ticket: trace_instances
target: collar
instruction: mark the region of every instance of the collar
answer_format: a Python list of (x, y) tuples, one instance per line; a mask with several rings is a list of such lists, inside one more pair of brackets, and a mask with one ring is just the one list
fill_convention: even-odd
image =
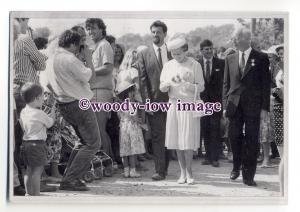
[(158, 51), (158, 47), (159, 48), (162, 50), (166, 48), (166, 44), (165, 43), (160, 47), (159, 47), (153, 43), (153, 47), (156, 53)]
[(213, 57), (209, 58), (211, 59), (206, 59), (204, 56), (203, 59), (204, 65), (206, 65), (206, 62), (209, 61), (210, 61), (210, 64), (212, 64)]
[[(252, 49), (250, 46), (248, 49), (244, 51), (245, 56), (246, 55), (250, 55), (250, 53)], [(243, 52), (239, 50), (239, 54), (242, 55)]]

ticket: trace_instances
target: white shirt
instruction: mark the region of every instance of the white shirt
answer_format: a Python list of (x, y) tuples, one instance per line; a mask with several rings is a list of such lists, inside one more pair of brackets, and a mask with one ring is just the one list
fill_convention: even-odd
[[(247, 61), (251, 52), (252, 48), (250, 47), (245, 51), (244, 51), (245, 66), (244, 65), (244, 69), (247, 63)], [(242, 54), (243, 52), (241, 51), (239, 51), (239, 64), (241, 68)]]
[(161, 54), (163, 65), (167, 62), (168, 62), (167, 49), (166, 44), (164, 44), (160, 47), (156, 46), (153, 42), (153, 47), (155, 51), (156, 56), (158, 59), (158, 48), (162, 49), (161, 50)]
[(204, 67), (204, 71), (203, 69), (205, 75), (206, 73), (207, 60), (208, 61), (210, 61), (210, 76), (212, 72), (212, 59), (214, 58), (207, 59), (204, 57), (203, 56)]
[(46, 130), (52, 126), (54, 122), (54, 120), (48, 116), (45, 112), (39, 109), (34, 108), (27, 105), (26, 106), (21, 112), (20, 115), (20, 122), (24, 132), (23, 140), (46, 140), (47, 136)]
[(49, 82), (51, 85), (54, 92), (57, 96), (58, 101), (63, 102), (69, 102), (77, 100), (84, 98), (91, 99), (93, 96), (93, 92), (91, 91), (89, 81), (92, 75), (92, 72), (90, 68), (85, 67), (83, 63), (72, 53), (62, 48), (58, 48), (54, 57), (53, 66), (53, 70), (50, 70), (49, 78)]
[[(106, 64), (114, 64), (114, 55), (113, 50), (111, 46), (107, 40), (103, 38), (103, 39), (98, 42), (94, 51), (93, 52), (92, 56), (92, 60), (95, 70), (97, 70), (101, 67)], [(96, 78), (91, 83), (91, 87), (92, 89), (96, 88), (101, 89), (105, 89), (112, 90), (113, 87), (112, 82), (112, 72), (106, 75), (98, 76), (94, 77)]]

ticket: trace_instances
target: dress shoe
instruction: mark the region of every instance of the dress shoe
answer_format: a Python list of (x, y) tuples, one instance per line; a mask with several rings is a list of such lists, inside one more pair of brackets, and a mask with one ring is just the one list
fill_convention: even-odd
[(240, 174), (240, 172), (238, 171), (232, 171), (230, 177), (231, 180), (234, 180), (238, 178)]
[(220, 165), (218, 161), (213, 161), (212, 164), (213, 167), (219, 167)]
[(65, 181), (60, 183), (60, 187), (59, 188), (60, 190), (77, 191), (87, 191), (89, 190), (84, 183), (78, 180), (73, 180), (75, 181)]
[(194, 183), (194, 179), (192, 178), (187, 178), (187, 184), (189, 185), (193, 185)]
[(155, 173), (152, 177), (152, 180), (156, 181), (160, 181), (165, 179), (165, 176), (160, 175), (156, 173), (156, 175)]
[(26, 192), (24, 188), (20, 185), (15, 187), (14, 188), (14, 192), (13, 192), (15, 196), (25, 196)]
[(50, 186), (43, 183), (41, 183), (40, 186), (40, 192), (55, 192), (57, 189), (58, 188), (54, 186)]
[(212, 164), (210, 160), (204, 159), (206, 160), (202, 161), (202, 165), (211, 165)]
[(255, 187), (256, 186), (257, 186), (256, 182), (253, 180), (243, 180), (243, 183), (246, 185)]
[(186, 177), (180, 177), (177, 181), (178, 184), (182, 184), (186, 183), (187, 180)]

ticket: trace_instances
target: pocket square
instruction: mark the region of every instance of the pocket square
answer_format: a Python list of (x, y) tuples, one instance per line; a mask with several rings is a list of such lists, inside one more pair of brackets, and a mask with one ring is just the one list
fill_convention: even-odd
[(215, 69), (216, 72), (220, 71), (220, 69)]

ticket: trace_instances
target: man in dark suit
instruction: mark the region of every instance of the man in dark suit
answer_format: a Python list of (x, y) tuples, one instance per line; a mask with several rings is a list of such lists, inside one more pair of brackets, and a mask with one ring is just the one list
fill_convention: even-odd
[[(168, 93), (162, 93), (159, 89), (160, 81), (160, 77), (163, 65), (169, 60), (171, 59), (170, 53), (167, 50), (164, 40), (167, 34), (167, 27), (164, 22), (159, 21), (155, 21), (150, 27), (151, 32), (153, 39), (153, 45), (149, 46), (149, 48), (142, 50), (138, 55), (138, 61), (134, 66), (139, 70), (140, 86), (141, 94), (144, 103), (148, 99), (152, 102), (168, 102)], [(166, 178), (169, 161), (169, 157), (167, 151), (165, 147), (165, 136), (166, 114), (167, 113), (159, 111), (154, 113), (148, 113), (148, 116), (150, 124), (152, 141), (152, 146), (154, 158), (155, 165), (155, 169), (156, 173), (152, 177), (153, 180), (162, 180)]]
[[(199, 59), (199, 63), (201, 64), (203, 72), (203, 77), (205, 80), (205, 87), (204, 91), (200, 93), (201, 99), (205, 102), (222, 102), (223, 74), (224, 76), (224, 60), (213, 57), (213, 43), (209, 40), (203, 40), (200, 44), (200, 50), (203, 56)], [(213, 113), (213, 115), (201, 117), (201, 133), (204, 139), (204, 143), (206, 152), (205, 159), (202, 163), (204, 165), (210, 165), (210, 164), (214, 167), (219, 167), (219, 154), (221, 146), (220, 125), (222, 115), (222, 111), (217, 113)]]
[(270, 86), (269, 63), (268, 56), (251, 48), (250, 46), (251, 36), (251, 32), (247, 29), (241, 28), (236, 31), (234, 42), (238, 51), (225, 59), (225, 65), (223, 91), (223, 97), (224, 113), (229, 119), (229, 136), (233, 153), (233, 169), (230, 178), (234, 181), (239, 175), (242, 167), (243, 183), (249, 186), (256, 186), (254, 179), (257, 163), (257, 158), (259, 150), (259, 136), (260, 118), (266, 118), (270, 103)]

